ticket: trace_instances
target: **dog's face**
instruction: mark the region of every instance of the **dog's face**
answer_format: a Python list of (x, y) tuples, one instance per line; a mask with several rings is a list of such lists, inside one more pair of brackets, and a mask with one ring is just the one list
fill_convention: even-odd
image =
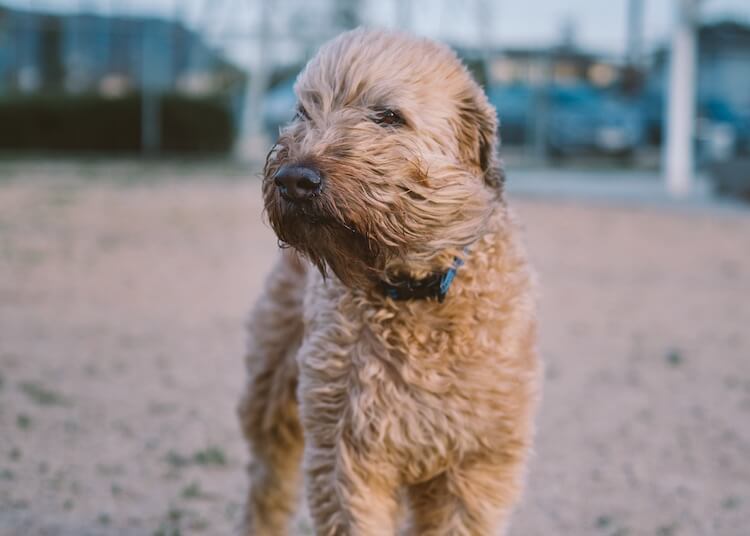
[(263, 194), (269, 221), (281, 241), (297, 249), (325, 273), (329, 268), (347, 285), (367, 285), (393, 272), (406, 272), (418, 278), (450, 265), (455, 255), (478, 238), (501, 197), (501, 177), (495, 157), (497, 123), (494, 112), (483, 93), (451, 51), (434, 42), (381, 31), (357, 30), (344, 34), (322, 48), (301, 74), (295, 88), (299, 101), (298, 115), (283, 131), (268, 157), (264, 171)]

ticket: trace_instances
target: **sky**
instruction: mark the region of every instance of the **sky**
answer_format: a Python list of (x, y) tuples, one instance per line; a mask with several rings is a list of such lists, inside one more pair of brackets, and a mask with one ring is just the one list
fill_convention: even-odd
[[(566, 20), (574, 30), (575, 42), (583, 48), (616, 56), (625, 52), (627, 0), (409, 0), (411, 5), (408, 29), (412, 32), (444, 40), (452, 44), (465, 45), (479, 45), (480, 6), (484, 3), (488, 11), (485, 26), (490, 44), (498, 46), (541, 46), (560, 42)], [(206, 29), (210, 39), (225, 46), (235, 56), (241, 47), (248, 48), (247, 41), (227, 39), (227, 35), (243, 35), (257, 27), (259, 0), (0, 0), (2, 5), (64, 12), (86, 10), (106, 13), (153, 14), (172, 17), (176, 14), (191, 26)], [(674, 0), (644, 0), (644, 46), (647, 51), (666, 41), (674, 15)], [(750, 0), (703, 0), (703, 20), (729, 19), (750, 22)], [(383, 26), (404, 26), (395, 22), (403, 11), (396, 8), (396, 2), (405, 0), (358, 0), (362, 6), (362, 17), (366, 23)], [(311, 0), (268, 0), (277, 19), (314, 4)]]

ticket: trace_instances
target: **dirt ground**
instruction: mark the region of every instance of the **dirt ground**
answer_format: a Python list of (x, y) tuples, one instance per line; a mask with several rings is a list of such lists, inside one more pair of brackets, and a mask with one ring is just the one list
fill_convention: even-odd
[[(243, 380), (244, 318), (275, 255), (276, 241), (260, 218), (259, 183), (240, 170), (209, 166), (80, 163), (0, 163), (0, 532), (1, 536), (230, 534), (238, 522), (245, 482), (246, 453), (233, 412)], [(513, 536), (666, 536), (699, 535), (748, 536), (750, 527), (750, 211), (640, 209), (522, 197), (514, 199), (541, 282), (541, 346), (546, 365), (546, 382), (536, 450), (525, 498), (514, 519)], [(311, 533), (303, 515), (297, 523), (299, 535)]]

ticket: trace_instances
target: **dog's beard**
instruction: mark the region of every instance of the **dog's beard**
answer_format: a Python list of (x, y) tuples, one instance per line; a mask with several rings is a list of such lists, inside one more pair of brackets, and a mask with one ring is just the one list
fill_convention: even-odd
[(318, 200), (308, 204), (297, 204), (291, 203), (282, 198), (275, 192), (267, 192), (266, 206), (269, 222), (276, 234), (282, 246), (292, 247), (316, 266), (324, 277), (329, 276), (329, 271), (336, 275), (346, 286), (369, 288), (379, 277), (385, 264), (383, 251), (373, 239), (350, 222), (343, 219), (340, 214), (328, 209), (326, 202)]

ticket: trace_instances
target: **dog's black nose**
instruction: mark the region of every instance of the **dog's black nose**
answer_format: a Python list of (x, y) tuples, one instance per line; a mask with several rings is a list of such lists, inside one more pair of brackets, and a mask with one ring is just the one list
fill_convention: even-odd
[(274, 182), (282, 196), (291, 201), (298, 202), (308, 200), (319, 192), (321, 188), (321, 178), (319, 173), (313, 169), (308, 167), (291, 165), (281, 167), (274, 176)]

